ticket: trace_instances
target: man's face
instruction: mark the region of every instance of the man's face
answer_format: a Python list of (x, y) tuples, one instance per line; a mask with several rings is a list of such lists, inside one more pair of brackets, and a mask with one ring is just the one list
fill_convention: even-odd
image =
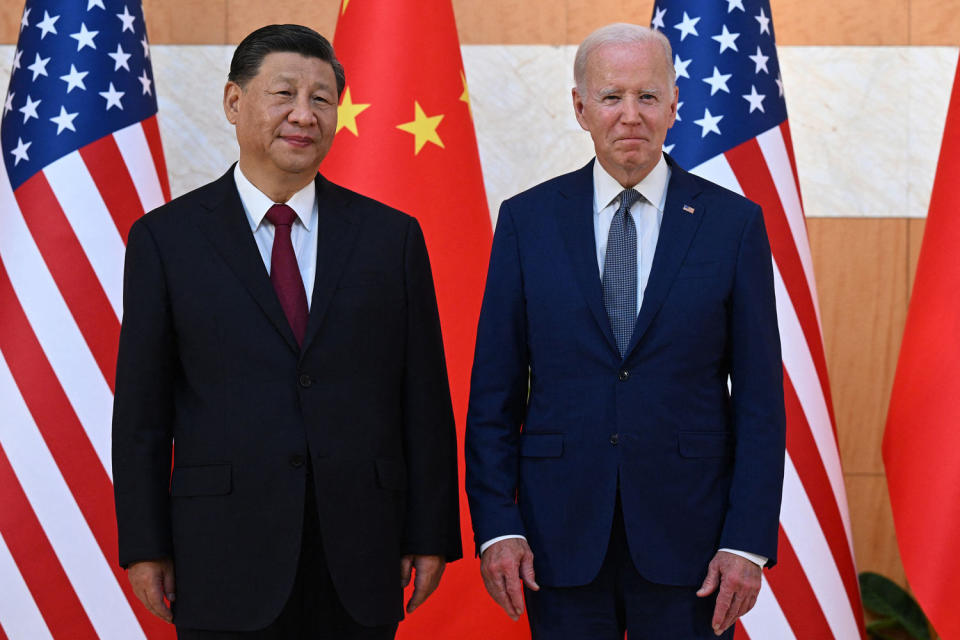
[(601, 45), (588, 56), (583, 87), (572, 90), (576, 117), (582, 128), (590, 132), (599, 162), (615, 178), (626, 186), (632, 187), (646, 176), (659, 160), (664, 139), (676, 116), (678, 91), (671, 85), (666, 56), (658, 42)]
[(265, 56), (257, 74), (242, 88), (232, 82), (227, 83), (224, 96), (224, 107), (228, 120), (235, 125), (240, 151), (241, 166), (252, 180), (255, 176), (262, 181), (286, 181), (298, 177), (313, 177), (332, 144), (337, 124), (337, 93), (336, 80), (332, 66), (320, 59), (287, 52), (274, 52)]

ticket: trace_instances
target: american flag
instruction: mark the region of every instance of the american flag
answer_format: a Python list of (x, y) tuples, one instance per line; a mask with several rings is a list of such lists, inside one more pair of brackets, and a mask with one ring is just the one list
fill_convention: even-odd
[(0, 126), (0, 453), (0, 640), (170, 638), (161, 621), (152, 618), (133, 596), (123, 571), (118, 567), (110, 458), (110, 429), (117, 343), (120, 325), (123, 258), (128, 227), (138, 216), (170, 199), (156, 116), (157, 104), (143, 14), (138, 0), (28, 0), (24, 9)]
[(772, 250), (778, 319), (782, 345), (787, 426), (787, 451), (779, 534), (779, 564), (771, 571), (764, 571), (764, 584), (754, 610), (743, 618), (736, 634), (756, 640), (862, 639), (864, 631), (844, 482), (839, 457), (812, 265), (768, 0), (657, 0), (651, 25), (665, 34), (673, 46), (679, 96), (678, 120), (667, 136), (665, 149), (685, 168), (761, 204)]

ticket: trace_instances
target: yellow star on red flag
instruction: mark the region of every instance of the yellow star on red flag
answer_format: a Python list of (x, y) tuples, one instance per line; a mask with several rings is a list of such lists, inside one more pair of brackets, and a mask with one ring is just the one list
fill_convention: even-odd
[(459, 98), (459, 100), (466, 103), (472, 116), (472, 106), (470, 101), (470, 97), (464, 72), (461, 69), (460, 74), (463, 87), (463, 91)]
[(359, 137), (356, 119), (359, 114), (371, 106), (368, 102), (367, 104), (353, 103), (349, 87), (347, 87), (344, 92), (341, 103), (338, 108), (338, 121), (335, 134), (339, 132), (342, 128), (346, 128), (356, 136)]
[(415, 136), (415, 154), (416, 156), (427, 142), (431, 142), (444, 149), (444, 145), (436, 130), (444, 115), (431, 116), (427, 116), (417, 101), (414, 104), (415, 112), (415, 117), (413, 121), (397, 125), (397, 128)]

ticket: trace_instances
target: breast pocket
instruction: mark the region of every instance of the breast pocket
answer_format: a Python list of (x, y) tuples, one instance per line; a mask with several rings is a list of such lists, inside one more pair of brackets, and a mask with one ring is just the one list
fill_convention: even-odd
[(707, 262), (684, 263), (677, 274), (677, 279), (696, 279), (722, 277), (727, 277), (730, 271), (731, 263), (727, 261), (711, 261)]

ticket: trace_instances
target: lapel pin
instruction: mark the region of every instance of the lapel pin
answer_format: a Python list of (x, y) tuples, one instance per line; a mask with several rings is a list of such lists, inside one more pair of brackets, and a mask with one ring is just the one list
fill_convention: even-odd
[(690, 214), (694, 213), (694, 208), (689, 205), (685, 205), (681, 208), (687, 213), (691, 213)]

